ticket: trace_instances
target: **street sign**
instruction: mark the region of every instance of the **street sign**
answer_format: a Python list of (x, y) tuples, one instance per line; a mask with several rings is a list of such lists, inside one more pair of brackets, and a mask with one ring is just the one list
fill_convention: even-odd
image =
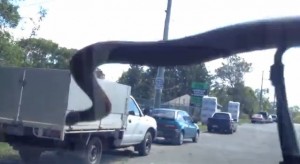
[(164, 79), (159, 77), (157, 77), (155, 81), (155, 89), (163, 89)]
[(192, 82), (192, 90), (190, 104), (192, 106), (196, 106), (201, 107), (202, 103), (202, 100), (203, 96), (208, 94), (208, 89), (209, 87), (207, 83)]

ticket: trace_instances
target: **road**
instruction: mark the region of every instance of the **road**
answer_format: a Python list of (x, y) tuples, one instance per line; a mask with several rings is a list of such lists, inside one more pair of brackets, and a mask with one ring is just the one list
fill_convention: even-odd
[(137, 164), (141, 163), (150, 164), (180, 164), (184, 163), (199, 164), (199, 163), (210, 164), (222, 163), (223, 164), (238, 164), (242, 163), (245, 164), (252, 163), (274, 164), (282, 160), (278, 136), (276, 126), (276, 124), (245, 124), (238, 127), (238, 131), (234, 135), (220, 134), (215, 134), (205, 133), (201, 134), (201, 138), (197, 144), (187, 141), (182, 146), (162, 145), (156, 145), (152, 147), (151, 155), (142, 158), (140, 157), (135, 157), (117, 160), (114, 161), (117, 163), (128, 163)]
[[(276, 126), (276, 124), (244, 124), (238, 127), (238, 131), (234, 135), (222, 134), (218, 134), (202, 133), (198, 143), (193, 143), (187, 139), (184, 144), (180, 146), (171, 145), (163, 143), (153, 145), (150, 156), (140, 157), (130, 149), (125, 149), (108, 152), (103, 155), (102, 163), (107, 164), (111, 163), (118, 164), (179, 164), (184, 163), (197, 164), (201, 163), (206, 164), (214, 164), (218, 163), (227, 164), (238, 164), (242, 163), (245, 164), (252, 163), (275, 164), (282, 160)], [(52, 154), (46, 154), (42, 156), (41, 163), (44, 164), (58, 164), (63, 162)], [(0, 161), (1, 164), (20, 164), (19, 160), (9, 159), (5, 161)], [(300, 126), (297, 126), (297, 131), (300, 132)], [(65, 162), (62, 163), (75, 163), (75, 161)]]

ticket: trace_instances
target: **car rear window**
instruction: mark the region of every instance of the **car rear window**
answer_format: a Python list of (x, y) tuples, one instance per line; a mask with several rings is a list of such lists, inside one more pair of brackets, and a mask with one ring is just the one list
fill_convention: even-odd
[(158, 118), (173, 119), (175, 119), (175, 111), (167, 110), (159, 110), (155, 109), (157, 110), (153, 110), (151, 114), (153, 116), (151, 117)]
[(224, 119), (229, 119), (229, 115), (225, 113), (215, 113), (213, 116), (213, 118)]
[(254, 113), (253, 118), (259, 118), (263, 117), (262, 114), (255, 114)]

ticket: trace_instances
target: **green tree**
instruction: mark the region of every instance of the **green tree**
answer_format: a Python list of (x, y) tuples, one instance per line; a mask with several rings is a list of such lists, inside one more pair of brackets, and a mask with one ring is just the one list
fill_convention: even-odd
[(204, 64), (197, 64), (195, 65), (183, 66), (167, 67), (165, 71), (165, 80), (163, 93), (162, 98), (163, 101), (168, 101), (177, 97), (181, 96), (185, 94), (190, 94), (191, 92), (191, 86), (192, 82), (206, 82), (210, 84), (211, 82), (211, 77), (208, 72)]
[(229, 86), (233, 88), (236, 85), (234, 84), (239, 84), (244, 83), (244, 75), (252, 70), (251, 69), (252, 64), (247, 62), (242, 58), (238, 56), (235, 55), (227, 58), (225, 63), (223, 62), (221, 67), (217, 69), (216, 68), (216, 73), (215, 80), (221, 80), (221, 83), (218, 83), (225, 86)]
[(2, 0), (0, 4), (0, 66), (6, 65), (7, 66), (15, 65), (17, 66), (21, 65), (21, 49), (17, 44), (16, 46), (9, 32), (8, 31), (9, 28), (15, 28), (18, 24), (21, 18), (19, 13), (18, 10), (18, 5), (16, 5), (14, 0)]
[[(23, 59), (24, 53), (23, 55), (22, 47), (19, 46), (15, 41), (9, 32), (13, 28), (17, 27), (21, 19), (25, 19), (26, 18), (21, 18), (21, 16), (18, 11), (19, 7), (18, 5), (20, 1), (21, 0), (1, 0), (0, 3), (0, 66), (20, 66), (28, 64)], [(43, 19), (46, 15), (46, 10), (42, 8), (41, 7), (39, 12), (40, 16), (37, 24), (32, 18), (29, 18), (34, 24), (30, 37), (32, 37), (36, 35), (36, 33), (39, 29), (39, 24)]]
[[(273, 108), (272, 105), (272, 104), (269, 99), (270, 98), (266, 97), (266, 92), (264, 89), (262, 92), (262, 101), (261, 99), (262, 103), (261, 101), (262, 106), (262, 110), (265, 111), (272, 113), (274, 112), (272, 108)], [(260, 91), (261, 91), (260, 89), (256, 89), (255, 92), (255, 94), (259, 103), (260, 100), (260, 93), (261, 95)]]
[(131, 86), (131, 93), (134, 97), (139, 98), (148, 99), (152, 98), (153, 94), (153, 89), (154, 91), (153, 84), (153, 78), (151, 75), (152, 72), (148, 70), (144, 70), (144, 67), (137, 65), (130, 65), (130, 67), (127, 72), (124, 72), (117, 82)]
[(15, 0), (1, 0), (0, 5), (0, 27), (3, 31), (4, 28), (10, 27), (8, 28), (13, 28), (17, 26), (21, 18), (21, 17), (18, 11), (19, 6), (15, 3), (13, 3), (17, 1)]
[(228, 58), (222, 64), (222, 66), (215, 71), (214, 82), (212, 85), (212, 95), (217, 97), (219, 103), (223, 106), (226, 111), (227, 107), (229, 101), (236, 101), (240, 102), (240, 108), (242, 112), (246, 114), (251, 115), (258, 110), (258, 100), (253, 89), (244, 85), (244, 75), (251, 71), (252, 64), (247, 62), (242, 58), (238, 56), (232, 56)]
[(101, 69), (97, 68), (95, 71), (95, 74), (97, 78), (101, 79), (105, 79), (105, 75)]
[(289, 107), (289, 110), (295, 112), (300, 112), (300, 107), (296, 105), (294, 106)]
[(245, 87), (241, 86), (242, 92), (239, 92), (234, 96), (233, 101), (239, 101), (241, 105), (240, 109), (244, 112), (242, 113), (248, 114), (250, 116), (255, 113), (258, 112), (259, 108), (259, 103), (254, 91), (251, 87)]
[(23, 66), (29, 67), (42, 68), (55, 68), (64, 69), (68, 68), (69, 60), (76, 50), (72, 49), (68, 49), (63, 47), (58, 47), (60, 46), (56, 43), (55, 43), (50, 40), (48, 40), (40, 38), (39, 39), (35, 38), (31, 38), (27, 39), (23, 39), (19, 41), (18, 40), (18, 44), (23, 50)]
[(1, 32), (0, 30), (0, 66), (21, 66), (22, 64), (22, 48), (15, 44), (15, 43), (11, 38), (10, 34), (6, 32)]
[[(210, 82), (210, 77), (206, 68), (204, 64), (197, 64), (199, 65), (182, 66), (170, 67), (166, 67), (165, 71), (165, 75), (164, 86), (162, 97), (162, 102), (167, 101), (180, 96), (190, 93), (191, 84), (193, 81), (202, 82)], [(132, 95), (138, 98), (149, 99), (153, 99), (154, 95), (154, 84), (156, 76), (157, 71), (157, 67), (150, 67), (147, 69), (141, 66), (131, 65), (128, 71), (123, 73), (118, 82), (132, 86)]]

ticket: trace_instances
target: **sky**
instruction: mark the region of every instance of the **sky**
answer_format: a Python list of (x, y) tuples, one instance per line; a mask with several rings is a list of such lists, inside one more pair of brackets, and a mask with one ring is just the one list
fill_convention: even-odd
[[(26, 18), (32, 17), (37, 19), (37, 13), (40, 6), (43, 6), (47, 11), (47, 15), (41, 23), (41, 26), (37, 36), (54, 41), (63, 47), (79, 49), (96, 42), (119, 40), (126, 41), (155, 41), (162, 40), (165, 15), (167, 0), (75, 0), (27, 0), (21, 3), (19, 11), (24, 19), (20, 24), (18, 28), (14, 31), (16, 39), (29, 36), (32, 25)], [(237, 0), (173, 0), (170, 25), (169, 39), (174, 39), (202, 33), (217, 28), (238, 23), (262, 19), (274, 18), (290, 16), (300, 16), (299, 3), (295, 0), (280, 0), (272, 1), (268, 0), (264, 1), (258, 0), (245, 1)], [(273, 61), (273, 57), (275, 49), (258, 51), (243, 54), (239, 54), (248, 62), (252, 63), (253, 67), (251, 73), (246, 74), (245, 79), (246, 85), (256, 89), (261, 87), (263, 71), (264, 73), (263, 84), (263, 88), (269, 88), (270, 92), (268, 95), (273, 102), (274, 90), (269, 80), (269, 69)], [(285, 76), (287, 88), (287, 93), (289, 106), (300, 105), (297, 91), (299, 91), (298, 82), (300, 75), (293, 70), (299, 70), (300, 66), (298, 63), (300, 50), (295, 48), (287, 51), (284, 57), (285, 69)], [(128, 69), (128, 65), (120, 64), (109, 64), (100, 66), (108, 80), (115, 81), (119, 78), (122, 73)], [(220, 67), (223, 59), (219, 59), (211, 62), (205, 63), (209, 72), (213, 73), (216, 68)]]

